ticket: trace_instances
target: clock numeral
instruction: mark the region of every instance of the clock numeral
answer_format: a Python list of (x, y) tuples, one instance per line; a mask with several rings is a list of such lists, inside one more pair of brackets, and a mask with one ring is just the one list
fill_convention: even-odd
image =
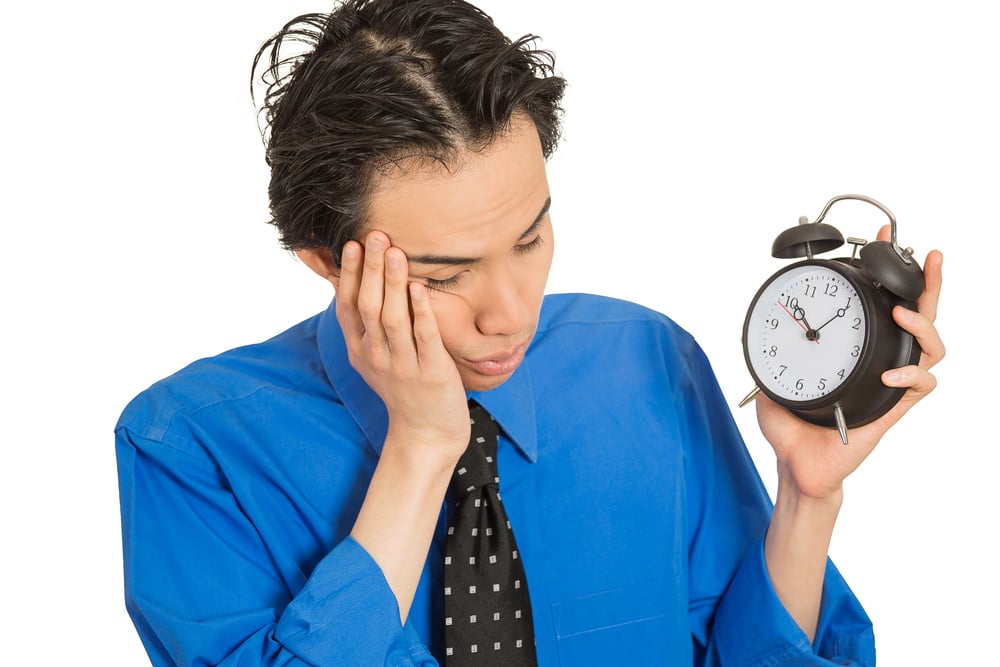
[(777, 329), (778, 325), (779, 325), (779, 321), (776, 317), (767, 321), (768, 326), (773, 330)]
[(770, 350), (765, 350), (765, 354), (768, 356), (773, 357), (777, 356), (778, 349), (777, 346), (771, 346)]
[(795, 386), (796, 390), (802, 390), (804, 386), (804, 382), (801, 378), (796, 381)]
[(820, 378), (819, 382), (817, 386), (818, 390), (822, 391), (826, 389), (826, 382), (827, 382), (826, 378)]
[(789, 309), (794, 310), (798, 308), (798, 299), (789, 295), (787, 295), (784, 306)]
[(839, 289), (838, 285), (831, 283), (827, 283), (824, 290), (824, 294), (833, 297), (837, 295)]
[(815, 296), (817, 290), (816, 286), (804, 285), (804, 295), (811, 298)]
[(838, 377), (842, 380), (844, 379), (846, 373), (846, 369), (841, 369), (841, 370), (837, 372)]
[(787, 365), (780, 365), (780, 370), (777, 377), (781, 377), (787, 369)]
[(852, 347), (851, 357), (858, 357), (860, 352), (860, 345), (856, 345)]
[(855, 331), (860, 329), (861, 322), (861, 318), (855, 318), (852, 327)]

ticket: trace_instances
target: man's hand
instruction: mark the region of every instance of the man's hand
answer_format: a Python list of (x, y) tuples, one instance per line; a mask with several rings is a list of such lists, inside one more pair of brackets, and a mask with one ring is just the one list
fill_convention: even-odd
[(336, 312), (344, 334), (351, 364), (385, 403), (389, 416), (389, 440), (408, 447), (425, 449), (427, 454), (440, 456), (454, 463), (467, 446), (470, 428), (466, 397), (456, 365), (443, 345), (426, 286), (409, 282), (406, 256), (399, 248), (391, 247), (389, 238), (379, 230), (367, 233), (364, 247), (353, 241), (345, 245), (342, 254), (342, 269), (337, 296)]

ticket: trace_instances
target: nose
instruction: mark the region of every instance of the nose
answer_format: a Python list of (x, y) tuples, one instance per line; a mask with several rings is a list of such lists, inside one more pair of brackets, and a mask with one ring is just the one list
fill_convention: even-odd
[(526, 301), (522, 296), (519, 284), (508, 272), (504, 271), (499, 275), (491, 276), (479, 296), (475, 321), (478, 331), (485, 335), (515, 335), (524, 331), (528, 324), (531, 316)]

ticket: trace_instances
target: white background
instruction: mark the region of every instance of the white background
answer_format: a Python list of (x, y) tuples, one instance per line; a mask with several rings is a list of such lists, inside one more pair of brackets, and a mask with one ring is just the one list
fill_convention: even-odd
[[(813, 219), (832, 196), (854, 192), (873, 196), (894, 211), (902, 245), (945, 251), (945, 289), (938, 323), (950, 353), (936, 371), (941, 387), (894, 430), (848, 484), (831, 553), (875, 621), (881, 665), (990, 663), (996, 619), (996, 502), (995, 343), (998, 154), (1000, 40), (988, 2), (790, 2), (619, 3), (489, 0), (481, 4), (508, 34), (536, 33), (558, 54), (557, 67), (569, 80), (564, 144), (549, 165), (558, 246), (549, 291), (590, 291), (627, 298), (664, 311), (695, 334), (706, 349), (733, 406), (751, 386), (738, 342), (745, 310), (758, 284), (785, 263), (768, 256), (772, 238), (804, 214)], [(325, 307), (331, 290), (279, 247), (265, 219), (267, 174), (248, 90), (250, 60), (261, 42), (295, 14), (329, 9), (322, 1), (130, 3), (99, 0), (90, 3), (48, 2), (40, 10), (4, 8), (5, 57), (0, 112), (3, 222), (0, 263), (3, 409), (0, 421), (5, 663), (143, 665), (146, 659), (123, 606), (118, 504), (112, 428), (124, 404), (147, 385), (198, 357), (263, 339)], [(871, 237), (886, 217), (874, 208), (845, 201), (826, 220), (849, 235)], [(736, 416), (768, 487), (773, 490), (773, 459), (748, 407)]]

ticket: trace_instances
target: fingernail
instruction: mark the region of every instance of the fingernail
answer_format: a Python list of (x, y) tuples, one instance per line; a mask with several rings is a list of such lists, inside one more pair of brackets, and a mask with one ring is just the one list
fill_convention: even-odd
[(399, 267), (401, 264), (401, 260), (399, 256), (395, 252), (391, 252), (386, 254), (386, 261), (389, 267), (394, 269)]
[(343, 257), (347, 259), (354, 259), (358, 257), (359, 251), (358, 247), (355, 243), (350, 243), (345, 245), (342, 251)]
[(902, 372), (895, 370), (891, 370), (883, 373), (883, 380), (886, 384), (891, 385), (895, 385), (899, 383), (903, 378)]

